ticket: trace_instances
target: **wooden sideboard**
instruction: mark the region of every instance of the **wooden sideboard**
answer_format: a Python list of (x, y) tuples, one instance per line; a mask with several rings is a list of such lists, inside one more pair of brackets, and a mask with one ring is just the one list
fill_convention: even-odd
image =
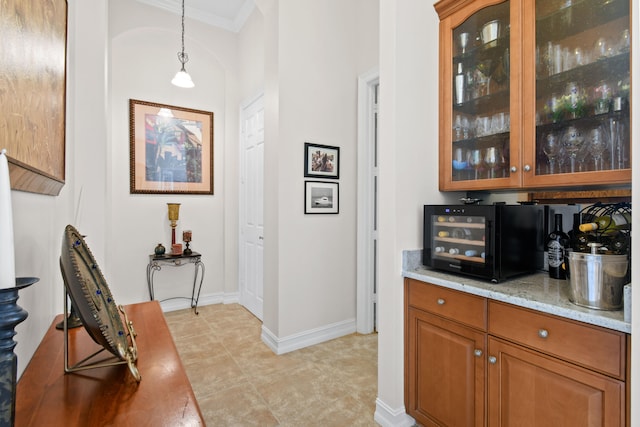
[[(15, 425), (19, 427), (26, 426), (63, 426), (80, 425), (103, 426), (205, 426), (204, 420), (158, 302), (152, 301), (124, 307), (137, 332), (138, 368), (142, 377), (140, 384), (135, 381), (126, 364), (64, 374), (64, 332), (54, 327), (62, 320), (62, 314), (56, 317), (17, 384)], [(81, 326), (69, 331), (69, 364), (76, 363), (100, 348), (89, 336)]]

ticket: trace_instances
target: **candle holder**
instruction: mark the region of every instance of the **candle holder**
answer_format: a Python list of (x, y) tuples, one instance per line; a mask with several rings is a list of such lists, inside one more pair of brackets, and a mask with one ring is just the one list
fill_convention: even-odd
[(175, 231), (179, 217), (179, 213), (180, 203), (167, 203), (168, 209), (168, 218), (170, 221), (172, 232), (172, 238), (171, 243), (173, 246), (176, 242)]
[(183, 252), (184, 255), (191, 255), (192, 251), (189, 247), (189, 243), (191, 242), (192, 238), (192, 234), (191, 230), (187, 230), (183, 231), (183, 241), (185, 242), (185, 246), (186, 246)]
[(15, 287), (0, 289), (0, 402), (3, 402), (0, 411), (0, 425), (8, 425), (13, 426), (15, 419), (15, 405), (17, 378), (17, 357), (13, 350), (17, 344), (13, 339), (15, 333), (15, 327), (27, 318), (28, 314), (25, 310), (18, 306), (16, 302), (19, 298), (18, 291), (27, 287), (37, 282), (39, 278), (15, 278), (16, 283)]

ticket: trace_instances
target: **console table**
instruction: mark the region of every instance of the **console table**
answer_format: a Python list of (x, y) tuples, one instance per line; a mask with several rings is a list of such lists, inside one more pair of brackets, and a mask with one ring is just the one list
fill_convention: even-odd
[[(201, 260), (201, 253), (193, 252), (190, 254), (173, 255), (167, 254), (161, 255), (149, 254), (149, 262), (147, 266), (147, 279), (150, 299), (154, 301), (154, 275), (156, 271), (160, 271), (163, 265), (168, 266), (178, 267), (191, 264), (194, 265), (194, 274), (192, 292), (191, 297), (172, 297), (161, 300), (162, 301), (178, 298), (190, 299), (192, 308), (194, 309), (195, 314), (198, 314), (197, 307), (205, 271), (204, 265)], [(198, 283), (199, 276), (199, 285)]]
[[(64, 353), (63, 332), (54, 326), (63, 319), (61, 314), (55, 318), (17, 384), (15, 426), (120, 426), (205, 426), (204, 420), (167, 325), (159, 303), (153, 301), (125, 306), (125, 310), (137, 333), (136, 341), (138, 350), (137, 366), (142, 377), (139, 383), (132, 376), (126, 364), (92, 369), (74, 373), (64, 374)], [(69, 357), (73, 362), (80, 360), (100, 348), (85, 331), (84, 327), (69, 329)]]

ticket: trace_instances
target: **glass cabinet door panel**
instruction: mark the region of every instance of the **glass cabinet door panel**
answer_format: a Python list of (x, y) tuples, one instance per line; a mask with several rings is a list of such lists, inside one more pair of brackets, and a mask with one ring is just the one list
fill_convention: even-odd
[(473, 181), (509, 177), (510, 171), (510, 9), (510, 1), (482, 8), (473, 14), (452, 30), (453, 49), (452, 78), (452, 118), (451, 141), (452, 181)]
[(629, 95), (630, 91), (630, 37), (629, 0), (536, 0), (535, 5), (535, 139), (535, 172), (536, 176), (630, 169)]

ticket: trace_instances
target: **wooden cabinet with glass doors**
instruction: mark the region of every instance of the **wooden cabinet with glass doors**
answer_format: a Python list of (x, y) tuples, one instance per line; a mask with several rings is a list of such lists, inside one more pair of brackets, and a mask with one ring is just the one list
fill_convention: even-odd
[(612, 185), (629, 185), (631, 180), (630, 75), (630, 0), (624, 0), (461, 0), (442, 0), (434, 5), (440, 19), (440, 190), (504, 189)]

